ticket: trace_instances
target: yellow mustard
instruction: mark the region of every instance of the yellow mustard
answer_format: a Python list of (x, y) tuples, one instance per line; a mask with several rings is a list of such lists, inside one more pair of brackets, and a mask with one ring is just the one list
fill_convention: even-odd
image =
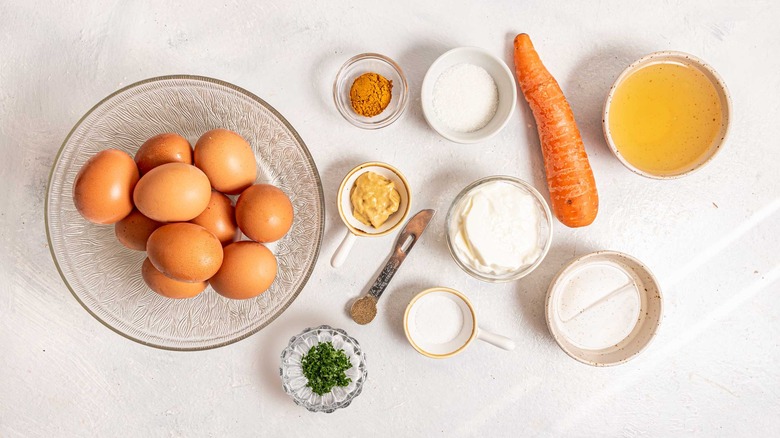
[(358, 220), (366, 225), (378, 228), (387, 221), (390, 215), (398, 211), (400, 204), (400, 194), (395, 188), (394, 183), (388, 179), (374, 172), (369, 171), (360, 175), (355, 182), (351, 192), (351, 201), (353, 209), (353, 216)]

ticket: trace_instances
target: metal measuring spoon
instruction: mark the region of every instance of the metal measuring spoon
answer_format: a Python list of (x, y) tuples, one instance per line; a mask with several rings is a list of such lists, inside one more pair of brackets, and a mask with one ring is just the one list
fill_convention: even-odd
[(377, 314), (377, 302), (409, 252), (425, 230), (435, 214), (435, 210), (427, 209), (419, 212), (410, 219), (400, 233), (396, 242), (392, 255), (382, 270), (366, 295), (356, 300), (350, 308), (350, 314), (355, 322), (362, 325), (370, 323)]

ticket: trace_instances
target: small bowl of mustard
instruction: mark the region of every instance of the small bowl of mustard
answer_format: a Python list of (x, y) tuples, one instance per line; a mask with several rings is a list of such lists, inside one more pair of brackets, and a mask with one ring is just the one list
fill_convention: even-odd
[[(331, 265), (336, 268), (343, 264), (357, 237), (378, 237), (387, 235), (397, 229), (409, 216), (412, 199), (409, 183), (401, 172), (391, 165), (380, 162), (367, 162), (354, 167), (342, 180), (337, 197), (337, 205), (340, 216), (346, 228), (346, 234), (331, 260)], [(363, 192), (367, 196), (360, 196)]]
[(391, 59), (383, 55), (375, 53), (363, 53), (355, 56), (346, 61), (337, 73), (333, 88), (333, 95), (335, 104), (340, 114), (349, 122), (355, 126), (365, 129), (378, 129), (388, 126), (401, 117), (408, 105), (408, 86), (406, 78), (399, 65)]

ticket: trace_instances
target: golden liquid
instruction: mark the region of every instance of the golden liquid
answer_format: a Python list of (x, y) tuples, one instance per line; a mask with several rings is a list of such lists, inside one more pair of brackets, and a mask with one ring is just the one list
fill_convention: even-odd
[(693, 168), (705, 158), (720, 132), (723, 121), (721, 104), (715, 85), (697, 68), (675, 63), (659, 63), (640, 68), (631, 74), (618, 85), (610, 105), (609, 114), (609, 128), (613, 141), (621, 155), (631, 164), (641, 170), (652, 174), (669, 175), (680, 173)]

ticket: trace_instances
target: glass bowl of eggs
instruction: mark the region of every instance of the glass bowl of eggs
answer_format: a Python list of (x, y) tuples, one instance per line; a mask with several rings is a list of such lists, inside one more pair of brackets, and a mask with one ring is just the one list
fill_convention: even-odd
[[(279, 316), (298, 295), (310, 277), (319, 252), (324, 226), (324, 199), (320, 177), (308, 149), (292, 126), (274, 108), (250, 92), (220, 80), (196, 76), (165, 76), (142, 81), (120, 89), (97, 104), (76, 123), (57, 155), (50, 175), (45, 206), (46, 232), (52, 256), (65, 285), (84, 308), (108, 328), (125, 337), (145, 345), (170, 350), (202, 350), (223, 346), (251, 336)], [(248, 241), (230, 244), (232, 235), (224, 241), (214, 233), (205, 238), (216, 257), (207, 274), (185, 279), (189, 288), (170, 290), (174, 276), (181, 281), (186, 272), (162, 272), (164, 252), (157, 254), (153, 247), (165, 248), (171, 240), (193, 242), (209, 225), (197, 222), (190, 212), (181, 217), (152, 217), (155, 206), (191, 208), (196, 203), (183, 199), (156, 199), (155, 185), (201, 190), (198, 209), (225, 211), (240, 222), (241, 199), (249, 191), (217, 186), (205, 164), (199, 165), (197, 140), (222, 128), (243, 139), (246, 158), (241, 163), (251, 171), (251, 187), (274, 186), (295, 215), (284, 237), (255, 235), (249, 227), (241, 227), (239, 239)], [(231, 296), (219, 292), (219, 274), (214, 274), (215, 267), (221, 270), (229, 258), (242, 260), (242, 254), (259, 252), (269, 261), (272, 284), (255, 296)], [(132, 175), (133, 186), (117, 192), (130, 193), (124, 218), (101, 216), (102, 211), (87, 211), (81, 189), (93, 184), (80, 185), (79, 175), (88, 167), (110, 180), (120, 175)], [(172, 162), (145, 170), (138, 154), (145, 142), (163, 133), (175, 133), (186, 154), (195, 154), (193, 165)], [(178, 168), (182, 176), (154, 182), (151, 174), (163, 167)], [(158, 227), (139, 245), (127, 244), (133, 233), (146, 225)], [(89, 165), (97, 156), (104, 162), (122, 163), (119, 168)], [(144, 222), (139, 214), (128, 213), (134, 207), (153, 220)], [(193, 175), (197, 184), (184, 183), (185, 175)], [(223, 193), (214, 204), (212, 188)], [(231, 255), (230, 247), (236, 245), (237, 255)], [(134, 198), (140, 192), (147, 202)]]

